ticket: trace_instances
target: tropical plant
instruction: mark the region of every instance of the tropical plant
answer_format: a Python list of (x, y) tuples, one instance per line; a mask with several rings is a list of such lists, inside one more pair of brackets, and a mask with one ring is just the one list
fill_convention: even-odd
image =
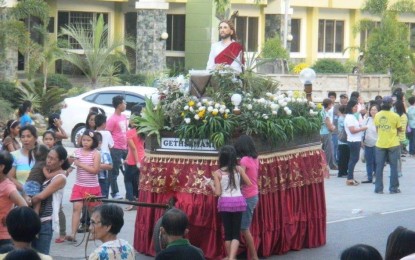
[[(66, 90), (68, 90), (72, 88), (73, 87), (71, 82), (68, 79), (68, 77), (62, 74), (48, 74), (47, 78), (47, 82), (46, 87), (53, 86), (65, 89)], [(39, 79), (34, 83), (44, 85), (44, 77), (43, 77)]]
[(143, 74), (120, 74), (118, 76), (123, 84), (126, 85), (142, 85), (144, 84), (146, 80), (146, 76)]
[(5, 100), (7, 100), (11, 104), (13, 108), (17, 108), (20, 103), (19, 101), (20, 89), (16, 87), (17, 86), (13, 83), (8, 81), (0, 81), (0, 99)]
[(367, 47), (364, 51), (364, 64), (366, 72), (386, 73), (391, 71), (392, 79), (396, 82), (407, 82), (412, 81), (412, 76), (410, 70), (410, 65), (408, 57), (410, 56), (408, 30), (406, 25), (398, 21), (398, 15), (404, 13), (414, 13), (415, 5), (413, 1), (403, 0), (394, 1), (384, 0), (366, 0), (362, 10), (379, 19), (378, 23), (369, 19), (365, 19), (361, 20), (356, 31), (366, 30), (370, 30), (367, 42)]
[(129, 43), (127, 43), (115, 38), (110, 44), (108, 34), (108, 27), (104, 22), (103, 16), (101, 14), (96, 21), (91, 21), (92, 32), (80, 24), (70, 25), (62, 29), (62, 34), (70, 37), (77, 42), (84, 53), (83, 55), (78, 54), (69, 49), (65, 49), (66, 56), (64, 55), (63, 59), (71, 63), (77, 67), (88, 77), (91, 82), (92, 88), (96, 88), (98, 82), (101, 77), (110, 75), (113, 76), (113, 69), (114, 64), (120, 63), (125, 65), (128, 69), (128, 59), (125, 53), (121, 52), (120, 48)]
[(38, 112), (45, 116), (49, 115), (50, 113), (59, 111), (60, 107), (59, 106), (60, 104), (66, 96), (66, 90), (64, 89), (52, 86), (45, 89), (42, 84), (36, 84), (32, 81), (24, 82), (26, 81), (21, 81), (19, 86), (18, 86), (21, 91), (20, 98), (21, 104), (24, 100), (28, 100), (32, 102), (33, 109)]
[(284, 59), (288, 59), (289, 55), (287, 51), (282, 45), (281, 38), (277, 35), (274, 37), (266, 40), (264, 44), (263, 45), (262, 50), (260, 54), (261, 58), (270, 59), (275, 59), (279, 58)]
[(164, 112), (160, 105), (154, 105), (150, 99), (146, 98), (145, 103), (145, 107), (142, 111), (140, 116), (137, 116), (133, 118), (134, 125), (137, 127), (138, 133), (144, 134), (148, 136), (155, 135), (159, 144), (160, 144), (161, 136), (160, 132), (163, 130), (170, 130), (171, 128), (165, 125), (165, 121)]
[(0, 97), (0, 122), (7, 122), (11, 117), (12, 119), (13, 112), (14, 110), (12, 106), (11, 102)]
[(316, 73), (344, 73), (346, 72), (344, 67), (343, 64), (335, 60), (331, 59), (318, 59), (312, 67), (312, 69), (314, 69)]

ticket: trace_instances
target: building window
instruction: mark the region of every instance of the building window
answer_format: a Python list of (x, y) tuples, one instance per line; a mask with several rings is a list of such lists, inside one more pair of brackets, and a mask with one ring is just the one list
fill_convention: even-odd
[(291, 34), (293, 37), (291, 44), (290, 51), (293, 52), (300, 52), (300, 48), (301, 32), (301, 19), (291, 19)]
[(415, 23), (408, 23), (407, 26), (408, 24), (409, 41), (410, 50), (413, 52), (415, 51)]
[(167, 17), (167, 32), (169, 36), (167, 40), (166, 41), (166, 50), (171, 51), (185, 51), (185, 15), (172, 15), (168, 14)]
[(319, 20), (318, 44), (318, 52), (327, 53), (339, 53), (343, 52), (344, 46), (344, 21), (330, 20)]
[(244, 50), (250, 52), (254, 52), (258, 51), (258, 17), (236, 17), (235, 21), (235, 25), (236, 33), (239, 39), (244, 47)]
[[(92, 22), (95, 22), (98, 17), (99, 17), (100, 13), (84, 12), (58, 12), (58, 31), (61, 32), (61, 28), (71, 25), (81, 26), (83, 28), (92, 35)], [(68, 48), (75, 49), (81, 49), (81, 47), (74, 39), (67, 36), (61, 36), (59, 40), (63, 40), (67, 44)], [(108, 14), (103, 12), (104, 23), (108, 25)]]

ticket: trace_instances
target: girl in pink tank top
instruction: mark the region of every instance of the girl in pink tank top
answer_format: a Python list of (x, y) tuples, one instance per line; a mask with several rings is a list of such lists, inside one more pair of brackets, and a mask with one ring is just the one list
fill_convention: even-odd
[[(76, 200), (85, 198), (89, 196), (101, 196), (101, 191), (98, 180), (98, 174), (100, 170), (100, 153), (96, 149), (98, 146), (98, 141), (95, 134), (92, 130), (85, 130), (81, 138), (81, 147), (75, 151), (74, 164), (77, 168), (75, 185), (74, 183), (70, 200)], [(66, 240), (72, 241), (76, 241), (76, 233), (79, 225), (81, 212), (83, 205), (83, 201), (75, 201), (73, 204), (72, 231), (71, 236), (67, 236)], [(92, 208), (97, 203), (89, 203), (87, 206), (89, 211), (91, 212)]]

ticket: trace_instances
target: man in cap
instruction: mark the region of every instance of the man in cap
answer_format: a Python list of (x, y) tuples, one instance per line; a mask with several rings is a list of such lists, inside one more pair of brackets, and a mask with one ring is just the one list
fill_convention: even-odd
[(378, 134), (375, 151), (376, 165), (376, 170), (375, 193), (379, 194), (383, 194), (383, 171), (386, 159), (387, 157), (390, 165), (390, 179), (389, 192), (392, 194), (400, 193), (398, 175), (398, 162), (400, 155), (400, 143), (398, 135), (398, 132), (402, 131), (400, 117), (395, 113), (391, 111), (393, 99), (389, 96), (383, 97), (383, 103), (381, 107), (381, 111), (377, 113), (374, 120)]

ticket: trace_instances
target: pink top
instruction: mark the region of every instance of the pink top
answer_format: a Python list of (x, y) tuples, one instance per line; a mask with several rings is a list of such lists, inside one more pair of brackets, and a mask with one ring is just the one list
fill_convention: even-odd
[(258, 194), (258, 178), (259, 164), (259, 160), (257, 159), (251, 158), (253, 157), (244, 156), (240, 161), (240, 166), (245, 167), (246, 169), (246, 173), (252, 184), (250, 185), (243, 185), (242, 188), (242, 193), (245, 198), (249, 198), (254, 196)]
[(127, 150), (127, 141), (126, 134), (128, 127), (128, 120), (127, 120), (125, 115), (121, 114), (121, 115), (114, 114), (107, 120), (106, 129), (106, 130), (110, 131), (114, 141), (114, 145), (113, 148), (125, 150)]
[(4, 181), (0, 182), (0, 235), (0, 240), (5, 239), (11, 239), (11, 238), (7, 230), (7, 226), (2, 224), (5, 223), (5, 219), (9, 212), (13, 207), (14, 205), (12, 201), (10, 199), (10, 195), (13, 191), (17, 190), (16, 187), (13, 182), (6, 178)]
[[(137, 150), (139, 162), (141, 164), (145, 154), (144, 149), (144, 141), (139, 137), (135, 128), (134, 128), (127, 131), (127, 140), (128, 140), (132, 139), (134, 143)], [(134, 156), (130, 148), (128, 146), (128, 152), (126, 160), (126, 163), (129, 165), (136, 165), (137, 162), (135, 162)]]
[[(77, 167), (77, 171), (75, 184), (84, 187), (95, 187), (99, 186), (98, 177), (98, 176), (99, 175), (88, 172), (80, 167)], [(96, 154), (96, 150), (95, 149), (91, 151), (86, 155), (83, 155), (82, 152), (83, 148), (78, 148), (75, 152), (76, 157), (78, 157), (80, 162), (84, 164), (88, 165), (92, 167), (94, 163), (94, 155)]]

